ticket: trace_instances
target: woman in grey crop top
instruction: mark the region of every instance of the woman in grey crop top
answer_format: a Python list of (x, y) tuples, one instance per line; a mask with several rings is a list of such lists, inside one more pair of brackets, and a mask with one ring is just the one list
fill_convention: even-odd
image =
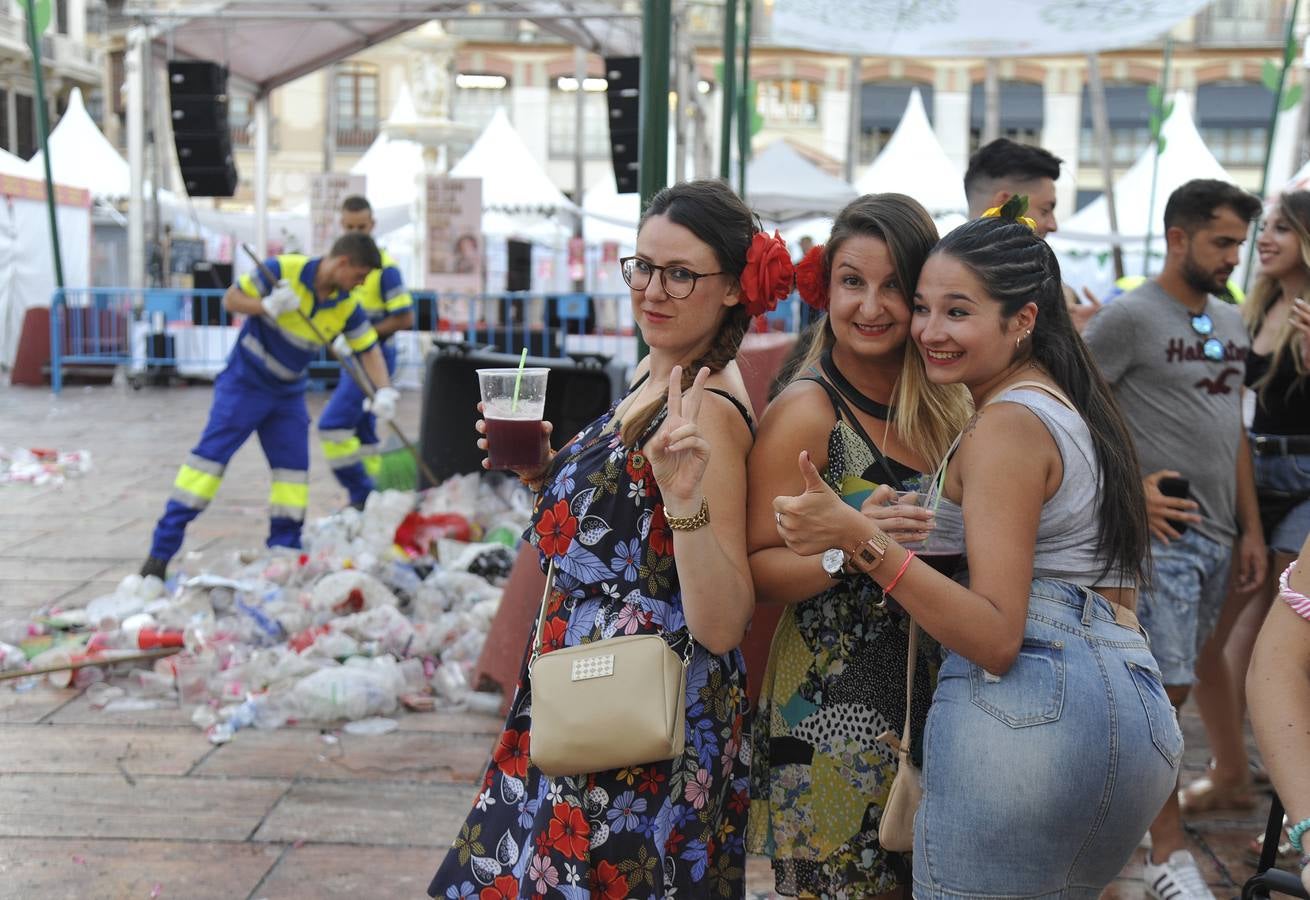
[(779, 528), (789, 547), (803, 555), (841, 548), (947, 649), (924, 738), (923, 799), (915, 821), (915, 897), (1096, 897), (1119, 873), (1175, 785), (1183, 738), (1134, 612), (1137, 571), (1148, 546), (1146, 508), (1132, 441), (1109, 391), (1065, 311), (1058, 265), (1051, 250), (1011, 212), (967, 223), (941, 240), (923, 268), (913, 311), (912, 334), (933, 382), (965, 384), (978, 408), (945, 465), (936, 528), (962, 527), (967, 548), (968, 586), (934, 571), (878, 527), (905, 512), (903, 506), (876, 517), (846, 508), (802, 456), (807, 493), (775, 500)]

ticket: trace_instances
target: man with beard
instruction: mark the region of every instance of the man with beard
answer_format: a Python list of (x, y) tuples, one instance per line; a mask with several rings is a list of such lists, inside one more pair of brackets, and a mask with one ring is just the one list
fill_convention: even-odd
[[(1136, 609), (1160, 668), (1164, 687), (1175, 708), (1182, 706), (1194, 681), (1197, 654), (1217, 622), (1228, 587), (1230, 568), (1235, 568), (1234, 591), (1249, 590), (1264, 581), (1265, 547), (1255, 495), (1252, 460), (1242, 419), (1242, 384), (1249, 339), (1238, 309), (1217, 299), (1235, 268), (1250, 225), (1261, 209), (1260, 200), (1230, 183), (1198, 178), (1173, 191), (1164, 210), (1167, 250), (1162, 273), (1103, 308), (1088, 324), (1084, 336), (1130, 425), (1145, 478), (1153, 560)], [(1143, 874), (1149, 896), (1171, 900), (1214, 899), (1187, 848), (1176, 793), (1151, 826), (1152, 847)], [(1175, 723), (1163, 722), (1160, 729), (1175, 729)]]

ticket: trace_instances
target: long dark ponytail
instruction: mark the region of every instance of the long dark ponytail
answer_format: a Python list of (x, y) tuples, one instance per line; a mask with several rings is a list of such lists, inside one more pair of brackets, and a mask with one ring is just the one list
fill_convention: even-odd
[(1039, 309), (1030, 339), (1024, 342), (1033, 361), (1043, 367), (1074, 404), (1089, 428), (1100, 470), (1098, 521), (1098, 549), (1111, 569), (1125, 576), (1139, 576), (1148, 550), (1149, 532), (1139, 464), (1131, 435), (1110, 390), (1088, 348), (1075, 329), (1065, 305), (1059, 264), (1049, 246), (1026, 226), (1011, 219), (988, 218), (971, 221), (950, 232), (932, 252), (949, 255), (964, 264), (978, 277), (989, 296), (1001, 304), (1003, 318), (1010, 318), (1031, 301)]

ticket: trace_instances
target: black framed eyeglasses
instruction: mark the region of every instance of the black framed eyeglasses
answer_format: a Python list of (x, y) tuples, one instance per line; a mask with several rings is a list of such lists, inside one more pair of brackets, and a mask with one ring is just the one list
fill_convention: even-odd
[(1203, 356), (1212, 361), (1223, 361), (1225, 353), (1223, 343), (1213, 336), (1214, 326), (1213, 321), (1208, 314), (1200, 313), (1191, 316), (1190, 323), (1194, 332), (1200, 336), (1206, 338), (1202, 348)]
[(645, 290), (649, 285), (653, 274), (658, 270), (662, 287), (666, 295), (672, 299), (684, 299), (692, 293), (699, 279), (725, 273), (721, 272), (697, 273), (681, 265), (659, 266), (635, 256), (629, 256), (619, 260), (624, 281), (632, 290)]

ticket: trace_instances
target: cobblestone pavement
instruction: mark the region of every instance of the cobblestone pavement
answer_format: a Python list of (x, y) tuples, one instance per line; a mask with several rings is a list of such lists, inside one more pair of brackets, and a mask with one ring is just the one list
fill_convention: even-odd
[[(110, 714), (93, 710), (79, 692), (43, 686), (22, 693), (0, 684), (0, 898), (91, 900), (137, 898), (418, 898), (464, 815), (501, 722), (485, 715), (441, 713), (399, 715), (400, 730), (380, 737), (355, 737), (302, 726), (273, 732), (241, 731), (229, 744), (213, 747), (189, 721), (189, 710), (174, 708)], [(91, 450), (95, 467), (88, 475), (59, 487), (0, 486), (0, 618), (22, 617), (51, 600), (73, 606), (110, 591), (121, 577), (137, 570), (177, 467), (201, 432), (212, 395), (208, 386), (141, 389), (70, 385), (57, 400), (47, 389), (0, 387), (0, 445)], [(209, 552), (261, 544), (266, 525), (267, 468), (254, 440), (234, 457), (214, 505), (189, 529), (187, 549)], [(1263, 810), (1236, 817), (1217, 814), (1191, 822), (1193, 849), (1218, 897), (1234, 897), (1252, 868), (1243, 860), (1247, 841), (1263, 827)], [(310, 516), (327, 514), (346, 502), (312, 441)], [(1186, 715), (1188, 778), (1203, 770), (1208, 756), (1198, 719)], [(1105, 897), (1142, 897), (1139, 853)], [(774, 897), (767, 859), (751, 858), (747, 884), (755, 897)], [(399, 421), (410, 435), (418, 435), (419, 396), (404, 394)], [(316, 416), (326, 398), (311, 394), (311, 413)]]

